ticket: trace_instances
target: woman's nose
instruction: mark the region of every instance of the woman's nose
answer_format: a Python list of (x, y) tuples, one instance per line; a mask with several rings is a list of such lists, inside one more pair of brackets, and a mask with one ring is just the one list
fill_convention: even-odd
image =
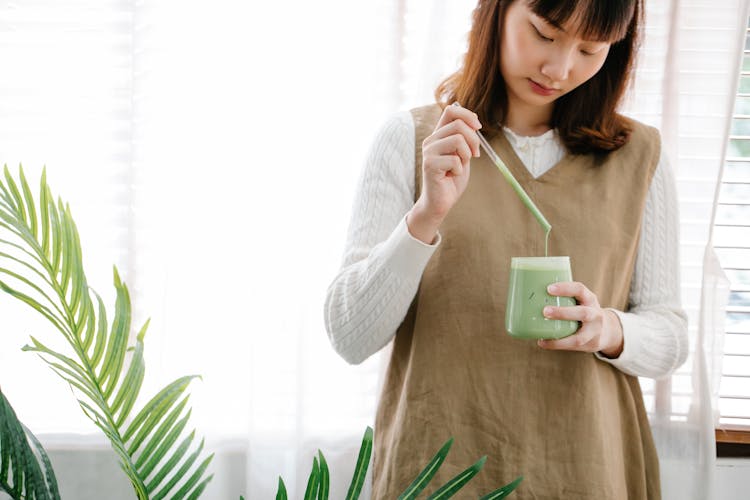
[(543, 65), (541, 69), (542, 74), (548, 78), (553, 82), (561, 82), (567, 80), (573, 63), (572, 56), (570, 51), (560, 51), (552, 55)]

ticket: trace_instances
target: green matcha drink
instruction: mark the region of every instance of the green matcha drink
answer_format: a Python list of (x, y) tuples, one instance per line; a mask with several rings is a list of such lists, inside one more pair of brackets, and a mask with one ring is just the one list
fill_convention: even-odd
[(512, 257), (505, 321), (506, 329), (511, 336), (527, 339), (558, 339), (572, 334), (578, 329), (578, 321), (551, 320), (544, 317), (543, 308), (548, 305), (555, 306), (571, 306), (576, 304), (575, 298), (551, 296), (547, 292), (547, 286), (553, 283), (563, 281), (572, 281), (572, 276), (569, 257), (562, 256), (558, 257)]

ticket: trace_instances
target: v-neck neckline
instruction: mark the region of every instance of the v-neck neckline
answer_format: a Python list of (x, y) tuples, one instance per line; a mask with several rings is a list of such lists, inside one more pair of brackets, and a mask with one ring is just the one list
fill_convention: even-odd
[[(522, 180), (526, 183), (534, 181), (542, 181), (545, 177), (549, 177), (562, 166), (567, 163), (573, 155), (566, 150), (562, 158), (538, 177), (534, 177), (518, 155), (506, 135), (504, 130), (501, 128), (491, 142), (497, 144), (492, 146), (495, 150), (512, 170), (517, 178), (520, 176)], [(506, 158), (502, 158), (501, 151), (507, 150)]]

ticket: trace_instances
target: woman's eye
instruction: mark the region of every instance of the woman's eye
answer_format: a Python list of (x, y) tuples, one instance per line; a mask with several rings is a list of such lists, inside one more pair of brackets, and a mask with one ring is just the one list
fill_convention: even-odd
[(541, 39), (545, 41), (549, 41), (550, 43), (554, 39), (544, 36), (536, 26), (532, 24), (532, 28), (533, 28), (537, 36)]

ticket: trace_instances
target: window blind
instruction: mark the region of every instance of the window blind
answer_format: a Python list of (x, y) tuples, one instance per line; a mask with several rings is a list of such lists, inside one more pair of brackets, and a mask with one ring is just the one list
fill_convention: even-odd
[(732, 121), (714, 231), (714, 239), (717, 256), (730, 281), (730, 295), (726, 313), (726, 329), (724, 343), (724, 357), (719, 399), (720, 427), (746, 426), (750, 429), (750, 23), (749, 19), (739, 84)]

